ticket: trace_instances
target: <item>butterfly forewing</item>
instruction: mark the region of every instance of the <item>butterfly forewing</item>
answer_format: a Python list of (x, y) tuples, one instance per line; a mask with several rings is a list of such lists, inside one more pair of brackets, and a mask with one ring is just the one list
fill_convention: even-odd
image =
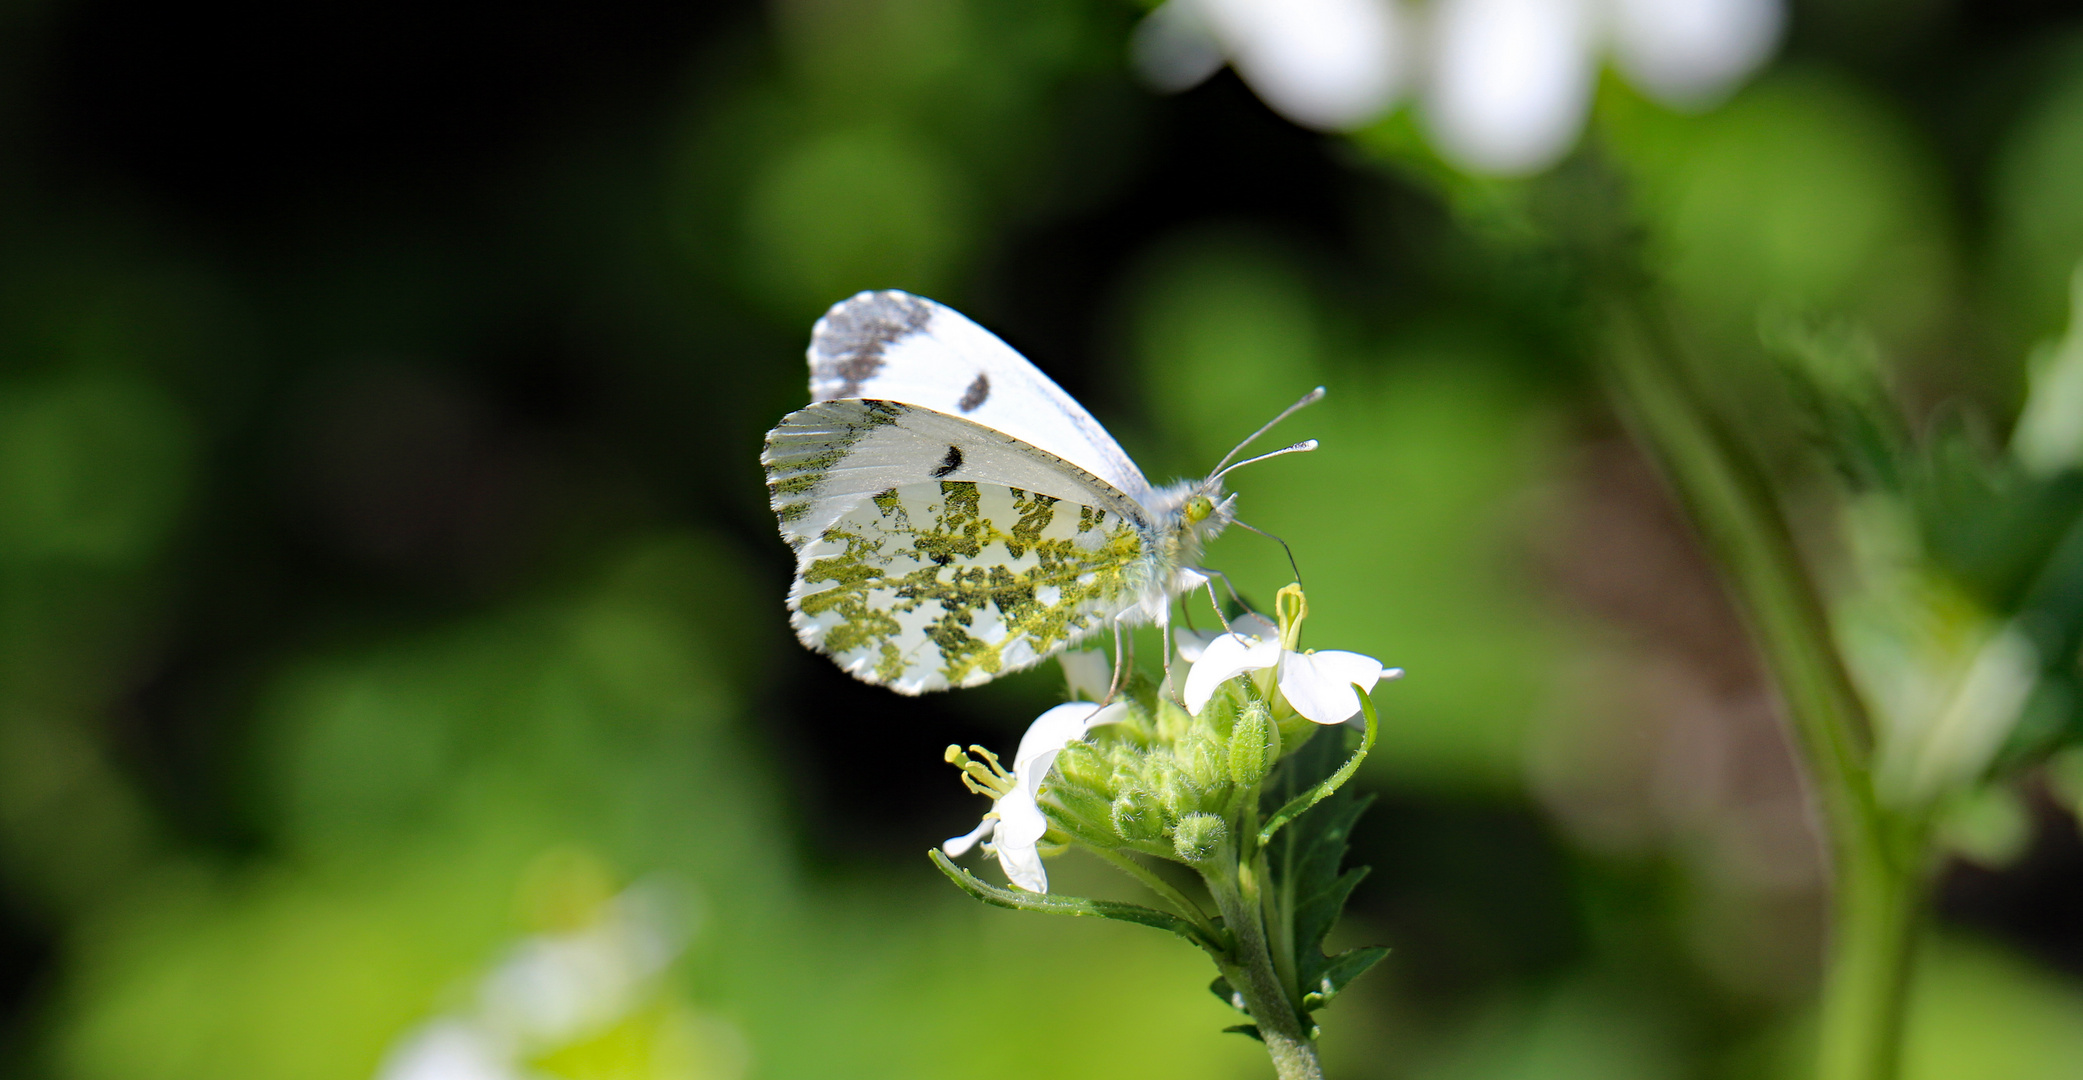
[(826, 653), (856, 677), (909, 693), (980, 684), (1002, 673), (1027, 667), (1104, 625), (1137, 592), (1148, 538), (1140, 527), (1105, 510), (999, 484), (947, 480), (898, 485), (860, 502), (798, 551), (798, 576), (789, 598), (795, 630), (806, 645)]
[(1009, 345), (960, 313), (927, 299), (898, 291), (864, 292), (833, 306), (814, 328), (809, 351), (811, 400), (872, 399), (900, 402), (962, 418), (1057, 455), (1135, 500), (1148, 496), (1149, 483), (1120, 446), (1079, 403)]
[(860, 501), (890, 488), (927, 481), (977, 481), (1001, 484), (1107, 510), (1114, 516), (1144, 524), (1141, 506), (1111, 485), (1051, 453), (974, 422), (906, 404), (871, 400), (837, 400), (814, 404), (787, 416), (768, 436), (763, 457), (771, 498), (784, 537), (797, 546), (817, 537)]

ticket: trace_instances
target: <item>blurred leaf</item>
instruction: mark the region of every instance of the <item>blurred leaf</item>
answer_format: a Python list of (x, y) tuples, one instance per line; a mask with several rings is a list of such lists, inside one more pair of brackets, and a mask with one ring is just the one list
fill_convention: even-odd
[(2043, 95), (2030, 104), (1995, 156), (1992, 189), (1998, 298), (2009, 319), (2000, 320), (1996, 328), (2015, 349), (2058, 332), (2067, 306), (2070, 273), (2083, 257), (2083, 192), (2074, 180), (2083, 173), (2083, 47), (2074, 38), (2050, 53), (2057, 63)]
[(1838, 75), (1807, 69), (1762, 78), (1721, 109), (1702, 117), (1673, 116), (1645, 103), (1604, 113), (1614, 149), (1636, 179), (1656, 259), (1696, 316), (1734, 338), (1746, 337), (1761, 306), (1854, 314), (1892, 341), (1929, 331), (1945, 311), (1950, 240), (1936, 169), (1916, 137), (1877, 97)]
[(92, 565), (129, 567), (151, 554), (161, 544), (184, 500), (194, 448), (185, 415), (158, 387), (135, 377), (93, 373), (35, 385), (0, 388), (0, 557), (72, 560)]

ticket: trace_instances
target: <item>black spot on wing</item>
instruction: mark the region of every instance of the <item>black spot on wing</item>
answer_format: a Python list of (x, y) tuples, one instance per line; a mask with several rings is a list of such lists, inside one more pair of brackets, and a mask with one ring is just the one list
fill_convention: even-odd
[(957, 404), (958, 410), (965, 414), (972, 412), (984, 403), (990, 392), (990, 383), (986, 374), (980, 372)]
[(935, 478), (946, 477), (962, 466), (964, 458), (958, 446), (950, 445), (946, 455), (940, 465), (931, 471), (930, 475)]
[(921, 330), (932, 317), (933, 306), (924, 299), (897, 291), (862, 293), (832, 307), (814, 328), (811, 346), (812, 380), (814, 384), (839, 383), (836, 391), (821, 399), (859, 397), (864, 383), (875, 376), (884, 364), (883, 355), (888, 347)]

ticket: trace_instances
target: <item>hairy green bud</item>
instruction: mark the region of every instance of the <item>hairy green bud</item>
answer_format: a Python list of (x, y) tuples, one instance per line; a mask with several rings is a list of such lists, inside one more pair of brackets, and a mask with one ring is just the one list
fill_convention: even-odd
[(1223, 819), (1213, 814), (1205, 813), (1193, 813), (1181, 818), (1174, 830), (1174, 850), (1180, 860), (1192, 864), (1204, 863), (1211, 859), (1227, 839), (1228, 829)]
[(1237, 717), (1228, 744), (1228, 775), (1233, 782), (1241, 786), (1252, 787), (1261, 783), (1280, 754), (1281, 742), (1279, 730), (1272, 722), (1270, 711), (1263, 702), (1253, 701), (1247, 703)]
[(1197, 735), (1185, 741), (1177, 751), (1178, 763), (1188, 781), (1201, 795), (1212, 792), (1228, 781), (1224, 747), (1211, 739)]
[(1114, 832), (1130, 842), (1152, 842), (1161, 840), (1165, 830), (1163, 809), (1157, 797), (1147, 790), (1134, 789), (1117, 794), (1109, 808), (1109, 817)]
[(1087, 743), (1070, 743), (1056, 758), (1054, 768), (1066, 784), (1089, 790), (1103, 792), (1109, 789), (1114, 766), (1097, 748)]

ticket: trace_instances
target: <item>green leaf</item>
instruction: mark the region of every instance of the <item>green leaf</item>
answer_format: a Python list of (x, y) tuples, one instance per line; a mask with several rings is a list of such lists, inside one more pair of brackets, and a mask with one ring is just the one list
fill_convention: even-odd
[(1373, 798), (1342, 789), (1344, 781), (1366, 749), (1378, 722), (1372, 703), (1362, 695), (1367, 726), (1360, 745), (1341, 767), (1338, 763), (1346, 748), (1336, 740), (1312, 740), (1282, 763), (1282, 772), (1266, 792), (1270, 798), (1288, 797), (1283, 810), (1301, 803), (1305, 811), (1290, 816), (1291, 827), (1269, 838), (1265, 853), (1272, 890), (1268, 918), (1285, 922), (1285, 937), (1296, 982), (1288, 991), (1303, 1016), (1327, 1003), (1353, 978), (1387, 954), (1385, 948), (1356, 949), (1333, 958), (1325, 955), (1321, 947), (1351, 894), (1368, 872), (1364, 866), (1341, 870), (1352, 829)]
[(1224, 976), (1218, 976), (1209, 986), (1210, 992), (1229, 1006), (1246, 1015), (1250, 1015), (1248, 1006), (1242, 996)]
[(1379, 946), (1366, 946), (1349, 950), (1332, 957), (1321, 973), (1317, 985), (1308, 989), (1303, 998), (1304, 1011), (1312, 1012), (1328, 1004), (1354, 979), (1388, 955), (1389, 949)]
[[(1377, 731), (1377, 717), (1369, 696), (1355, 683), (1353, 689), (1359, 698), (1366, 721), (1361, 743), (1344, 764), (1329, 776), (1292, 798), (1270, 817), (1259, 832), (1257, 843), (1262, 849), (1285, 826), (1339, 789), (1350, 779), (1373, 745)], [(1306, 746), (1298, 754), (1305, 753), (1310, 749)]]
[(1224, 955), (1221, 945), (1211, 940), (1189, 921), (1177, 915), (1130, 903), (1051, 894), (1033, 893), (990, 885), (954, 864), (938, 848), (928, 850), (929, 858), (960, 888), (982, 902), (1005, 908), (1073, 916), (1094, 917), (1129, 922), (1172, 932), (1216, 956)]
[(1223, 1028), (1224, 1033), (1237, 1033), (1263, 1043), (1264, 1039), (1256, 1025), (1250, 1024), (1244, 1024)]

